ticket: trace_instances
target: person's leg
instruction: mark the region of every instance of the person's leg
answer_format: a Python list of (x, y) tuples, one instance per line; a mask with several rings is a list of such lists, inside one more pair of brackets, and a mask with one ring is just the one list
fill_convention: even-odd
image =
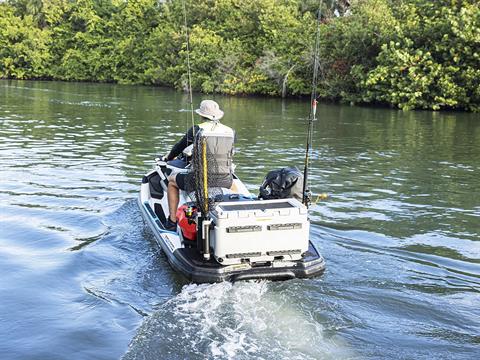
[(173, 174), (168, 177), (169, 183), (168, 181), (167, 195), (168, 199), (169, 211), (170, 215), (169, 216), (170, 220), (174, 223), (176, 222), (176, 212), (178, 207), (179, 201), (179, 190), (178, 186), (176, 182), (176, 174)]

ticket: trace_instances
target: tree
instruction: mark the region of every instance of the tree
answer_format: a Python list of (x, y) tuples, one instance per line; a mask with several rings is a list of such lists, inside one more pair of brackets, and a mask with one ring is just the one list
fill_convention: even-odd
[(477, 1), (460, 0), (427, 2), (418, 0), (404, 1), (398, 10), (399, 21), (395, 33), (395, 38), (382, 46), (381, 51), (376, 60), (378, 65), (364, 76), (362, 83), (363, 101), (389, 103), (404, 109), (422, 108), (427, 109), (457, 108), (475, 111), (480, 111), (480, 8)]
[(50, 58), (49, 48), (50, 38), (50, 31), (35, 27), (35, 22), (32, 15), (26, 15), (22, 18), (15, 15), (14, 8), (5, 4), (0, 4), (0, 78), (6, 78), (27, 79), (44, 77)]
[[(0, 3), (0, 76), (14, 78), (44, 78), (64, 80), (97, 81), (171, 86), (183, 90), (187, 88), (187, 45), (184, 20), (184, 3), (188, 21), (192, 86), (194, 90), (211, 93), (301, 96), (309, 94), (313, 63), (319, 0), (168, 0), (164, 1), (152, 0), (8, 0)], [(324, 99), (352, 102), (387, 104), (405, 109), (421, 108), (428, 109), (456, 108), (476, 111), (480, 109), (480, 8), (477, 0), (326, 0), (321, 3), (319, 96)]]

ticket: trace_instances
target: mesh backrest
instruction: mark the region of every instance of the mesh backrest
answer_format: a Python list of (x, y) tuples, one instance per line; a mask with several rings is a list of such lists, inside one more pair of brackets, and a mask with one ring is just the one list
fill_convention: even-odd
[(191, 188), (194, 189), (191, 194), (201, 212), (205, 213), (213, 206), (214, 200), (217, 196), (222, 194), (221, 188), (229, 188), (232, 186), (233, 178), (231, 167), (232, 163), (233, 145), (233, 137), (220, 134), (209, 134), (208, 132), (200, 130), (195, 136), (192, 160), (193, 174), (192, 179), (193, 183)]

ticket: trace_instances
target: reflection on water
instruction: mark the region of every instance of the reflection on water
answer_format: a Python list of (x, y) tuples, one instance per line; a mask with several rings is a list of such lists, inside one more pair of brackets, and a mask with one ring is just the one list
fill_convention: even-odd
[[(316, 124), (315, 153), (311, 183), (314, 193), (329, 192), (330, 199), (312, 206), (312, 237), (328, 261), (324, 277), (303, 281), (193, 285), (172, 271), (144, 225), (134, 200), (142, 174), (151, 168), (153, 156), (166, 153), (189, 125), (188, 104), (184, 94), (156, 88), (68, 83), (0, 81), (0, 313), (0, 359), (30, 358), (124, 359), (247, 358), (277, 359), (362, 358), (474, 358), (480, 356), (480, 195), (480, 122), (477, 114), (459, 113), (403, 112), (391, 110), (325, 105), (319, 107), (320, 121)], [(237, 130), (237, 174), (255, 191), (267, 171), (286, 165), (302, 165), (308, 103), (294, 100), (216, 97), (226, 113), (224, 122)], [(196, 95), (195, 104), (204, 97)]]

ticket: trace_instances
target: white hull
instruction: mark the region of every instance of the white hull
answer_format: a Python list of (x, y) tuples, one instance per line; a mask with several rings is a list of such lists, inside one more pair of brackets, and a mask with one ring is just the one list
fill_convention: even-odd
[[(263, 278), (275, 280), (311, 277), (323, 273), (325, 266), (324, 260), (308, 238), (309, 223), (303, 210), (294, 199), (270, 200), (250, 200), (251, 195), (241, 181), (236, 177), (232, 187), (237, 195), (229, 196), (235, 199), (240, 196), (242, 201), (229, 200), (220, 202), (212, 214), (215, 225), (211, 232), (212, 237), (211, 248), (212, 257), (209, 261), (204, 259), (195, 242), (184, 239), (180, 228), (175, 232), (166, 230), (163, 225), (168, 215), (167, 187), (165, 179), (169, 169), (160, 162), (155, 169), (144, 176), (138, 200), (142, 215), (173, 268), (195, 282), (213, 282)], [(180, 191), (180, 206), (190, 200), (185, 192)]]

